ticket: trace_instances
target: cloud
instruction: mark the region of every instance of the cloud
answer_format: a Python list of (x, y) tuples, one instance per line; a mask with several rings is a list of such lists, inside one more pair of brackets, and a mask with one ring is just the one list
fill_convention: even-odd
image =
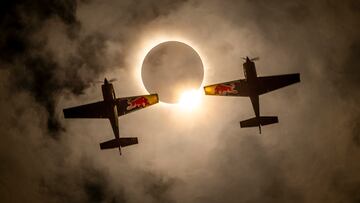
[[(272, 202), (358, 202), (360, 193), (359, 158), (359, 106), (358, 82), (359, 34), (359, 2), (350, 0), (340, 3), (333, 1), (274, 1), (174, 1), (59, 1), (6, 2), (1, 6), (0, 61), (0, 111), (4, 118), (0, 120), (1, 141), (0, 196), (7, 202), (31, 201), (36, 202)], [(261, 97), (261, 112), (265, 115), (279, 115), (280, 124), (264, 127), (262, 136), (258, 135), (257, 129), (240, 129), (238, 121), (254, 116), (248, 99), (205, 97), (201, 108), (191, 116), (160, 105), (120, 118), (121, 134), (138, 136), (141, 144), (124, 149), (124, 156), (120, 157), (113, 151), (99, 151), (97, 143), (109, 139), (113, 135), (107, 121), (64, 121), (61, 110), (65, 107), (94, 101), (101, 98), (99, 86), (91, 85), (92, 81), (118, 74), (121, 80), (115, 85), (118, 96), (140, 92), (136, 87), (136, 80), (130, 76), (134, 68), (133, 52), (142, 42), (160, 33), (180, 35), (192, 42), (204, 61), (206, 84), (242, 78), (242, 56), (260, 56), (261, 60), (256, 62), (258, 75), (300, 72), (302, 82)]]
[[(108, 36), (98, 31), (89, 31), (77, 17), (78, 6), (92, 5), (92, 2), (82, 2), (66, 1), (58, 2), (36, 1), (31, 2), (23, 1), (12, 2), (8, 1), (2, 3), (0, 45), (2, 51), (0, 57), (2, 86), (1, 87), (2, 99), (1, 111), (4, 116), (1, 122), (1, 129), (3, 137), (1, 144), (1, 159), (4, 167), (1, 167), (1, 195), (4, 201), (13, 202), (27, 201), (36, 202), (94, 202), (107, 201), (123, 202), (125, 197), (121, 189), (116, 191), (109, 189), (111, 179), (102, 167), (97, 168), (97, 163), (88, 160), (85, 154), (78, 155), (72, 147), (81, 143), (71, 143), (68, 132), (63, 124), (59, 102), (65, 98), (82, 95), (92, 82), (114, 65), (121, 66), (124, 60), (124, 55), (114, 53), (108, 54)], [(144, 22), (164, 14), (155, 4), (153, 9), (155, 13), (141, 20)], [(142, 19), (133, 13), (127, 13), (128, 17), (122, 26), (134, 19)], [(116, 39), (116, 43), (128, 46), (124, 40)], [(177, 5), (169, 1), (165, 6), (170, 7)], [(149, 174), (146, 170), (140, 174)], [(163, 183), (155, 183), (161, 187)], [(118, 57), (115, 64), (114, 56)]]

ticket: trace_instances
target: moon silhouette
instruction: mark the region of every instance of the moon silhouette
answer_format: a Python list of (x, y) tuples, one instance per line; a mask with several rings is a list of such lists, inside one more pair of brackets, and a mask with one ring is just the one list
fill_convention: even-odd
[(204, 73), (203, 64), (199, 55), (192, 47), (184, 43), (176, 41), (168, 41), (159, 44), (150, 50), (145, 57), (142, 65), (141, 74), (143, 83), (146, 89), (150, 93), (158, 93), (160, 101), (167, 103), (178, 103), (180, 96), (184, 91), (192, 89), (198, 89), (203, 81)]

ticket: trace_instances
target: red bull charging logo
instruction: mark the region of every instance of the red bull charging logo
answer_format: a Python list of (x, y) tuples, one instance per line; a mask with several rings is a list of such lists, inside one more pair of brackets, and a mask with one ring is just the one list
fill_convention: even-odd
[(215, 94), (221, 95), (225, 95), (230, 93), (231, 94), (237, 94), (238, 92), (235, 88), (235, 84), (226, 85), (224, 84), (220, 84), (215, 87)]
[(142, 96), (140, 97), (138, 97), (134, 99), (129, 99), (128, 101), (128, 105), (126, 109), (129, 110), (136, 109), (134, 108), (144, 107), (150, 104), (147, 98)]

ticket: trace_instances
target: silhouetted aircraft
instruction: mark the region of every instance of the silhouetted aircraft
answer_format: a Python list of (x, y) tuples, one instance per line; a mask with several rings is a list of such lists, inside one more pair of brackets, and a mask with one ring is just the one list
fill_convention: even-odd
[(99, 145), (102, 150), (105, 149), (118, 148), (121, 156), (121, 147), (124, 147), (130, 145), (138, 144), (138, 140), (137, 137), (128, 137), (120, 138), (119, 134), (119, 130), (118, 117), (149, 106), (158, 103), (159, 99), (157, 94), (144, 95), (129, 97), (120, 98), (116, 98), (113, 86), (105, 77), (102, 87), (103, 101), (97, 102), (69, 108), (63, 110), (65, 118), (102, 118), (109, 119), (116, 139), (114, 139), (104, 142)]
[(293, 84), (294, 83), (300, 82), (300, 73), (282, 75), (268, 76), (262, 77), (258, 77), (256, 72), (255, 63), (252, 61), (259, 59), (258, 57), (256, 58), (250, 59), (247, 57), (243, 59), (246, 61), (243, 65), (245, 79), (242, 79), (228, 82), (205, 86), (204, 89), (206, 95), (234, 96), (239, 96), (250, 97), (251, 102), (255, 113), (255, 117), (247, 120), (241, 121), (240, 124), (241, 127), (253, 127), (258, 126), (261, 134), (261, 126), (276, 123), (278, 123), (278, 118), (275, 116), (260, 116), (259, 107), (259, 95)]

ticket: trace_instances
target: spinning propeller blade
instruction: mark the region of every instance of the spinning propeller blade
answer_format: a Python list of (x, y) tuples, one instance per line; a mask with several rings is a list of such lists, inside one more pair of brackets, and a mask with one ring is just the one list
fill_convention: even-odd
[[(256, 57), (248, 59), (251, 61), (255, 61), (261, 59), (259, 57)], [(242, 59), (246, 61), (246, 59), (249, 57), (241, 57)]]

